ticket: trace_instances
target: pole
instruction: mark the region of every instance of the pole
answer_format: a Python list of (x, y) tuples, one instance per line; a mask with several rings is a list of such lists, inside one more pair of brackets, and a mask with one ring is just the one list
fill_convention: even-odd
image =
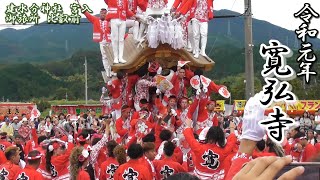
[(247, 101), (250, 97), (254, 96), (254, 81), (253, 52), (252, 33), (252, 17), (251, 0), (244, 0), (245, 6), (245, 15), (244, 13), (245, 21), (245, 26), (244, 24), (245, 32), (245, 70), (246, 88), (246, 97)]
[(85, 65), (84, 63), (85, 69), (85, 102), (87, 106), (88, 97), (88, 95), (87, 88), (88, 88), (87, 83), (87, 60), (85, 56)]

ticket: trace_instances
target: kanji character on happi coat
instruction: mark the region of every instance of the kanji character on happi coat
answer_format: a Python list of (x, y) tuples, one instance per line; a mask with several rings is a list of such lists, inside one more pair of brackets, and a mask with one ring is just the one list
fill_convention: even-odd
[(38, 147), (35, 149), (40, 152), (41, 156), (41, 162), (39, 168), (36, 170), (40, 173), (41, 173), (44, 179), (48, 180), (52, 179), (51, 174), (51, 172), (46, 169), (46, 153), (49, 143), (50, 145), (50, 140), (47, 140), (45, 136), (39, 136), (38, 141)]
[(41, 173), (36, 170), (39, 168), (41, 161), (41, 156), (42, 156), (40, 152), (36, 150), (33, 150), (29, 152), (27, 158), (27, 163), (26, 167), (18, 172), (14, 179), (19, 180), (44, 180), (44, 178)]
[(107, 14), (106, 19), (110, 21), (111, 25), (111, 40), (113, 51), (114, 58), (113, 62), (117, 64), (118, 63), (126, 63), (126, 60), (123, 59), (124, 46), (124, 42), (126, 27), (126, 19), (131, 17), (134, 18), (134, 13), (129, 10), (128, 7), (128, 0), (104, 0), (105, 2), (108, 6), (108, 10)]
[[(194, 57), (197, 58), (199, 57), (199, 54), (205, 57), (207, 56), (205, 52), (207, 43), (208, 25), (208, 21), (212, 19), (213, 17), (213, 1), (211, 0), (190, 0), (189, 2), (188, 0), (178, 12), (184, 15), (191, 9), (190, 14), (192, 23), (193, 37), (193, 41), (194, 45), (193, 50)], [(199, 44), (201, 41), (201, 48), (199, 48)]]
[(73, 143), (63, 141), (59, 139), (52, 139), (50, 143), (47, 148), (46, 157), (46, 170), (50, 172), (53, 179), (54, 178), (65, 179), (69, 179), (70, 177), (69, 171), (68, 168), (70, 164), (69, 159), (72, 150), (74, 146)]
[[(187, 44), (187, 51), (189, 52), (193, 52), (193, 47), (194, 45), (192, 25), (191, 18), (190, 14), (193, 9), (194, 8), (192, 8), (188, 10), (181, 22), (184, 29), (185, 29), (184, 34), (184, 39), (186, 40)], [(171, 9), (172, 14), (173, 12), (178, 18), (181, 14), (180, 11), (183, 7), (185, 3), (190, 3), (190, 1), (186, 0), (175, 0)]]
[(137, 82), (135, 86), (135, 87), (134, 106), (137, 112), (138, 111), (142, 108), (139, 105), (141, 99), (146, 99), (146, 100), (150, 99), (149, 96), (149, 89), (150, 87), (154, 87), (157, 85), (155, 81), (154, 80), (154, 76), (157, 74), (161, 74), (161, 69), (159, 63), (155, 62), (150, 63), (148, 68), (148, 72), (150, 73), (147, 74), (144, 69), (140, 69), (137, 73), (140, 78)]
[(130, 159), (128, 162), (121, 165), (119, 167), (116, 171), (114, 175), (114, 180), (124, 180), (141, 179), (145, 179), (152, 180), (153, 178), (151, 171), (147, 171), (144, 163), (141, 163), (141, 159), (143, 156), (143, 149), (141, 145), (139, 144), (131, 144), (128, 149), (127, 151), (127, 155), (128, 155)]
[(0, 151), (4, 152), (6, 148), (7, 148), (13, 145), (11, 143), (7, 141), (7, 133), (5, 132), (1, 132), (0, 135)]
[(89, 164), (91, 164), (94, 168), (94, 172), (96, 177), (99, 177), (100, 170), (97, 159), (99, 155), (100, 151), (110, 139), (109, 135), (110, 131), (110, 119), (109, 119), (104, 122), (105, 123), (103, 127), (105, 127), (105, 131), (104, 134), (100, 140), (95, 144), (91, 143), (91, 144), (92, 145), (90, 149)]
[(121, 162), (119, 163), (114, 152), (118, 144), (114, 141), (112, 140), (108, 142), (107, 141), (106, 147), (107, 145), (107, 152), (108, 158), (102, 164), (100, 168), (101, 168), (100, 175), (99, 179), (103, 180), (108, 179), (112, 179), (114, 178), (114, 174), (117, 169), (119, 166)]
[(124, 105), (121, 110), (121, 117), (116, 120), (116, 129), (117, 133), (119, 136), (116, 140), (118, 144), (122, 143), (125, 144), (128, 137), (128, 133), (130, 132), (130, 128), (131, 112), (131, 108), (129, 106), (125, 105)]
[(230, 134), (226, 141), (224, 131), (220, 127), (216, 126), (212, 126), (209, 128), (207, 128), (207, 132), (205, 134), (205, 143), (201, 143), (197, 141), (194, 137), (192, 126), (192, 120), (188, 118), (186, 122), (187, 127), (184, 131), (184, 136), (195, 156), (194, 155), (193, 161), (195, 166), (194, 173), (198, 178), (203, 179), (224, 179), (225, 173), (223, 163), (225, 159), (232, 150), (237, 140), (237, 139), (234, 133), (234, 126), (235, 128), (234, 122), (230, 124)]
[(8, 147), (5, 151), (6, 162), (4, 164), (0, 164), (0, 179), (4, 179), (4, 180), (8, 179), (9, 180), (15, 180), (14, 177), (19, 173), (21, 169), (19, 165), (20, 157), (19, 155), (20, 151), (18, 147), (10, 146), (12, 147)]
[(164, 144), (163, 151), (165, 152), (163, 153), (164, 157), (162, 160), (154, 160), (153, 163), (155, 167), (157, 176), (157, 179), (161, 180), (166, 179), (170, 176), (176, 173), (185, 172), (186, 172), (186, 169), (180, 164), (172, 159), (173, 153), (174, 155), (174, 150), (176, 147), (177, 146), (173, 143), (169, 141), (165, 143)]

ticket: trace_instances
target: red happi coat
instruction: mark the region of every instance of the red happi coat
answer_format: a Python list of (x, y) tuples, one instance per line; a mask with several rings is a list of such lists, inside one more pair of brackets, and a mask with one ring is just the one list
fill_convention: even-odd
[(44, 179), (41, 173), (37, 172), (36, 169), (35, 169), (31, 166), (27, 165), (24, 169), (20, 170), (20, 171), (15, 177), (15, 179), (22, 178), (20, 179), (36, 180), (44, 180)]
[(172, 6), (172, 8), (177, 9), (177, 8), (182, 6), (183, 4), (184, 6), (184, 2), (185, 3), (190, 0), (175, 0)]
[(3, 151), (0, 151), (0, 164), (2, 164), (6, 162), (7, 160)]
[(113, 179), (115, 171), (116, 171), (119, 166), (119, 164), (116, 159), (112, 157), (108, 157), (106, 161), (102, 163), (101, 168), (100, 174), (100, 178), (99, 178), (100, 180)]
[[(181, 80), (178, 76), (178, 72), (174, 73), (172, 79), (171, 78), (171, 82), (173, 85), (173, 89), (170, 90), (170, 92), (171, 94), (176, 96), (178, 99), (182, 97), (187, 97), (187, 89), (190, 85), (190, 80), (194, 75), (194, 73), (190, 70), (186, 69), (185, 72), (185, 77), (182, 79)], [(183, 84), (182, 90), (180, 84)], [(179, 94), (183, 96), (181, 96), (179, 98)]]
[[(138, 118), (140, 119), (132, 119), (130, 123), (131, 127), (130, 133), (130, 136), (136, 136), (142, 138), (146, 135), (151, 132), (151, 131), (154, 127), (154, 124), (147, 120), (142, 119)], [(142, 128), (139, 128), (140, 127)]]
[(301, 153), (301, 157), (300, 162), (309, 162), (317, 155), (316, 153), (316, 149), (313, 144), (308, 143), (304, 148), (302, 152)]
[(180, 164), (172, 160), (172, 158), (164, 158), (161, 160), (157, 160), (153, 161), (153, 163), (155, 167), (156, 172), (156, 176), (158, 180), (163, 180), (170, 176), (171, 175), (182, 172), (186, 172), (186, 169)]
[(125, 122), (122, 117), (121, 117), (117, 119), (116, 124), (116, 130), (119, 136), (120, 137), (116, 139), (117, 143), (121, 143), (124, 137), (124, 136), (128, 134), (130, 129), (130, 124), (129, 120), (130, 121), (128, 118)]
[[(128, 7), (128, 0), (104, 0), (107, 5), (108, 5), (108, 9), (107, 16), (106, 15), (107, 20), (116, 19), (120, 19), (124, 21), (128, 18), (134, 16), (134, 13), (129, 10)], [(118, 3), (119, 2), (121, 3)]]
[(210, 179), (215, 176), (219, 176), (219, 178), (223, 178), (224, 173), (224, 168), (222, 164), (225, 159), (230, 153), (237, 140), (236, 136), (233, 133), (228, 136), (227, 142), (228, 142), (224, 148), (222, 148), (215, 144), (202, 144), (197, 141), (194, 137), (192, 128), (188, 128), (184, 130), (184, 134), (185, 138), (194, 154), (195, 154), (193, 161), (195, 166), (194, 174), (201, 179)]
[(197, 105), (199, 105), (198, 114), (197, 125), (198, 127), (197, 132), (199, 135), (202, 130), (203, 129), (208, 126), (208, 123), (213, 125), (214, 126), (218, 126), (218, 120), (217, 115), (213, 112), (209, 113), (206, 109), (206, 107), (208, 100), (207, 98), (203, 98), (199, 100), (198, 98), (195, 98), (194, 102), (192, 104), (189, 108), (188, 113), (188, 117), (191, 119), (197, 107)]
[(41, 173), (44, 179), (48, 180), (52, 179), (51, 174), (51, 173), (46, 170), (46, 150), (45, 150), (41, 147), (40, 146), (35, 150), (38, 150), (41, 154), (41, 162), (39, 168), (36, 170), (40, 173)]
[(3, 151), (4, 152), (6, 148), (10, 147), (11, 145), (12, 147), (12, 144), (6, 140), (2, 139), (0, 139), (0, 151)]
[[(90, 13), (86, 11), (84, 14), (89, 21), (93, 24), (93, 41), (95, 42), (99, 42), (103, 41), (103, 37), (105, 36), (106, 40), (106, 42), (111, 42), (110, 33), (111, 33), (111, 29), (108, 21), (106, 20), (103, 21), (99, 18), (90, 14)], [(104, 28), (102, 28), (103, 23), (105, 24)]]
[(121, 165), (116, 171), (114, 176), (114, 180), (120, 180), (125, 179), (131, 177), (132, 179), (143, 180), (151, 180), (153, 177), (151, 172), (147, 170), (143, 163), (142, 164), (140, 159), (131, 159), (126, 163)]
[(27, 142), (25, 147), (24, 150), (25, 155), (28, 155), (29, 152), (36, 149), (38, 146), (38, 138), (37, 133), (35, 128), (33, 128), (31, 132), (32, 134), (32, 139), (28, 141)]
[(144, 12), (145, 12), (147, 8), (148, 2), (147, 0), (128, 0), (128, 6), (129, 10), (135, 14), (136, 14), (137, 10), (137, 6), (138, 7)]
[(215, 81), (211, 81), (209, 84), (208, 88), (208, 92), (205, 94), (209, 97), (210, 97), (212, 92), (218, 93), (220, 88), (222, 87), (222, 85), (218, 85), (213, 82)]
[(234, 157), (230, 168), (227, 174), (226, 175), (225, 180), (232, 180), (235, 175), (240, 171), (244, 164), (251, 161), (252, 160), (252, 156), (248, 156), (247, 154), (241, 153), (238, 152)]
[(214, 15), (213, 12), (213, 1), (211, 0), (188, 0), (188, 2), (184, 3), (182, 7), (179, 10), (180, 13), (184, 15), (190, 10), (190, 16), (191, 18), (195, 18), (200, 21), (203, 22), (207, 22), (212, 19)]
[(15, 178), (17, 175), (21, 170), (21, 169), (18, 165), (11, 163), (13, 162), (7, 161), (5, 163), (0, 165), (0, 171), (2, 175), (3, 175), (5, 179), (11, 180), (15, 180)]
[(86, 180), (90, 179), (90, 176), (86, 170), (82, 168), (78, 173), (77, 178), (77, 180)]
[(126, 100), (126, 104), (130, 107), (133, 107), (133, 88), (138, 80), (139, 78), (139, 76), (137, 75), (128, 75), (126, 79), (125, 77), (125, 83), (123, 84), (126, 84), (125, 93), (124, 95)]
[[(156, 98), (155, 100), (155, 104), (159, 111), (159, 114), (163, 115), (162, 116), (162, 118), (166, 117), (170, 112), (168, 112), (169, 110), (169, 108), (163, 105), (160, 98)], [(171, 120), (170, 125), (170, 127), (174, 127), (174, 131), (175, 130), (181, 126), (182, 124), (181, 120), (177, 118), (179, 117), (177, 116), (173, 116), (169, 119)]]
[(74, 146), (72, 143), (68, 143), (68, 148), (64, 154), (57, 156), (53, 155), (51, 158), (51, 163), (53, 167), (53, 171), (56, 173), (56, 177), (62, 179), (66, 179), (70, 177), (69, 171), (68, 169), (70, 161), (69, 160), (70, 155), (72, 150)]

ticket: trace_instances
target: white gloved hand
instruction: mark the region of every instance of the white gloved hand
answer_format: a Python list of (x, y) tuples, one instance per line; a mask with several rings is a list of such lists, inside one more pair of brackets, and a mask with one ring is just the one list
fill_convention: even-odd
[(159, 76), (162, 72), (162, 67), (160, 66), (157, 71), (157, 73)]
[(26, 162), (20, 159), (19, 164), (20, 168), (24, 169), (26, 165)]
[(116, 77), (117, 75), (118, 74), (112, 71), (111, 72), (110, 74), (112, 74), (110, 75)]
[(178, 115), (177, 114), (175, 110), (173, 109), (171, 109), (171, 113), (174, 117)]
[(205, 87), (203, 87), (203, 92), (206, 93), (208, 92), (208, 89)]
[(104, 87), (102, 87), (102, 94), (105, 94), (106, 92), (106, 88)]
[(161, 94), (161, 93), (160, 89), (156, 89), (156, 93), (157, 95)]
[(198, 89), (197, 88), (196, 95), (200, 95), (201, 91), (202, 90)]
[(243, 119), (241, 140), (242, 139), (246, 139), (254, 141), (258, 141), (262, 140), (265, 134), (265, 129), (261, 126), (259, 125), (259, 121), (263, 120), (264, 118), (265, 107), (260, 106), (260, 98), (259, 100), (260, 95), (254, 95), (256, 96), (250, 98), (246, 104), (245, 107)]
[(183, 162), (187, 162), (188, 158), (188, 154), (183, 154)]
[(65, 142), (60, 139), (56, 138), (55, 138), (50, 140), (52, 142), (56, 142), (54, 141), (64, 144)]
[(111, 86), (112, 85), (112, 81), (108, 81), (107, 84), (107, 85)]
[(69, 134), (68, 137), (68, 142), (72, 143), (73, 141), (73, 136)]

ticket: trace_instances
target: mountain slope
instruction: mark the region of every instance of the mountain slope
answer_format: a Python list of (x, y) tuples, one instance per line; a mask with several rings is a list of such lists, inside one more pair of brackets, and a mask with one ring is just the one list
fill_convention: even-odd
[[(97, 43), (92, 42), (92, 26), (86, 19), (82, 19), (80, 25), (51, 25), (43, 23), (23, 30), (5, 29), (0, 31), (0, 63), (19, 62), (35, 62), (42, 63), (69, 58), (73, 53), (80, 49), (100, 51)], [(243, 16), (235, 18), (217, 18), (209, 22), (208, 43), (207, 49), (208, 53), (213, 49), (220, 46), (230, 45), (237, 47), (242, 48), (244, 43), (244, 33)], [(264, 21), (253, 19), (253, 35), (254, 43), (257, 47), (261, 43), (267, 43), (269, 39), (273, 38), (277, 39), (284, 44), (288, 44), (292, 48), (299, 48), (295, 40), (295, 35), (293, 31), (289, 31)], [(233, 14), (238, 15), (240, 14), (226, 10), (215, 11), (216, 16)], [(314, 49), (320, 49), (320, 39), (312, 40)]]

